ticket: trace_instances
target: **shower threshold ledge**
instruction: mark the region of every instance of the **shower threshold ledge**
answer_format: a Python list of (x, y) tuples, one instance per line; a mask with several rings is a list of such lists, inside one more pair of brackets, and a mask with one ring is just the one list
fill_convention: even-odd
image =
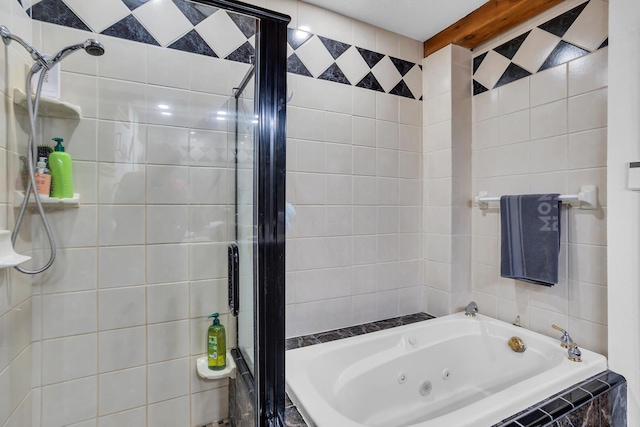
[[(39, 107), (39, 117), (53, 117), (58, 118), (80, 120), (82, 117), (82, 112), (81, 107), (73, 104), (61, 101), (57, 99), (42, 95), (40, 98)], [(27, 98), (25, 92), (18, 88), (14, 88), (13, 98), (15, 104), (27, 110), (28, 109)]]
[(199, 376), (205, 379), (213, 380), (226, 378), (228, 377), (234, 379), (236, 378), (236, 366), (233, 357), (229, 351), (227, 351), (226, 362), (226, 367), (222, 370), (210, 370), (208, 367), (208, 360), (207, 356), (202, 356), (196, 359), (196, 364), (197, 372)]

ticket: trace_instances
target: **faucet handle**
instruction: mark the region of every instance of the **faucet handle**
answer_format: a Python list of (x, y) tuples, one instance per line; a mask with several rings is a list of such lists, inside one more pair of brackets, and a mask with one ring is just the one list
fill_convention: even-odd
[(554, 324), (551, 327), (559, 331), (563, 334), (560, 339), (561, 343), (562, 348), (571, 348), (574, 344), (574, 343), (567, 331)]
[(577, 345), (577, 344), (573, 343), (568, 349), (568, 359), (574, 362), (582, 362), (581, 356), (581, 352)]
[(478, 312), (478, 308), (477, 304), (473, 301), (472, 301), (466, 306), (465, 311), (465, 316), (474, 317), (475, 317), (477, 312)]

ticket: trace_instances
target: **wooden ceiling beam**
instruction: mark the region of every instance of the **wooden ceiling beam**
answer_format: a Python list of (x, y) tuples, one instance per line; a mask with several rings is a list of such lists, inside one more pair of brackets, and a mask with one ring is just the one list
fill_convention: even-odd
[(473, 12), (424, 42), (424, 56), (426, 57), (449, 44), (453, 44), (471, 49), (499, 35), (560, 3), (565, 0), (490, 0)]

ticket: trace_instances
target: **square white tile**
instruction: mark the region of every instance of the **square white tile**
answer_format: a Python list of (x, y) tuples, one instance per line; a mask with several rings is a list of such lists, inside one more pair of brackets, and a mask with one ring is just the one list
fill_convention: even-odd
[(583, 56), (568, 63), (569, 70), (568, 74), (569, 78), (569, 96), (573, 96), (608, 86), (608, 49), (605, 48), (588, 55)]
[(595, 51), (606, 38), (608, 34), (608, 16), (609, 6), (608, 2), (600, 0), (590, 1), (587, 5), (564, 35), (562, 39), (590, 51)]
[(378, 81), (386, 93), (390, 91), (398, 84), (398, 82), (403, 78), (393, 63), (388, 56), (386, 56), (376, 64), (371, 70), (371, 71)]
[(94, 376), (85, 378), (56, 384), (42, 388), (42, 416), (43, 426), (50, 427), (64, 425), (68, 425), (84, 419), (95, 417), (97, 410), (97, 377)]
[(190, 280), (196, 280), (213, 279), (226, 277), (227, 273), (227, 243), (200, 243), (190, 245)]
[(130, 10), (123, 2), (116, 0), (109, 0), (102, 2), (100, 8), (96, 8), (84, 1), (80, 0), (66, 0), (66, 4), (92, 29), (94, 33), (99, 33), (130, 14)]
[(335, 61), (324, 45), (317, 36), (314, 36), (296, 50), (296, 53), (299, 58), (307, 68), (312, 75), (316, 78), (320, 75)]
[(180, 243), (189, 239), (188, 220), (188, 206), (184, 205), (151, 205), (147, 207), (147, 231), (146, 242), (149, 244), (174, 243)]
[(193, 368), (190, 363), (190, 358), (186, 357), (180, 359), (154, 364), (148, 366), (148, 402), (153, 403), (189, 394), (190, 373), (188, 369)]
[(507, 114), (529, 108), (529, 100), (530, 96), (529, 87), (529, 78), (524, 78), (498, 88), (499, 98), (499, 111), (501, 115)]
[(119, 247), (103, 247), (98, 249), (98, 286), (101, 288), (107, 288), (134, 285), (140, 285), (144, 284), (145, 274), (145, 253), (144, 246), (123, 246)]
[(98, 37), (105, 47), (105, 51), (98, 61), (98, 67), (101, 79), (100, 84), (106, 84), (103, 78), (115, 79), (141, 83), (147, 83), (147, 66), (140, 66), (148, 63), (148, 48), (146, 44), (103, 35), (99, 35)]
[(146, 361), (146, 344), (145, 339), (146, 331), (145, 327), (136, 327), (132, 328), (126, 328), (103, 332), (99, 332), (99, 372), (102, 373), (144, 365)]
[(507, 58), (492, 50), (490, 50), (476, 71), (473, 75), (473, 79), (475, 80), (490, 90), (494, 87), (507, 68), (510, 62)]
[(530, 77), (530, 103), (531, 107), (535, 107), (544, 104), (559, 100), (567, 96), (567, 64), (563, 64), (534, 74)]
[(115, 204), (119, 205), (128, 204), (143, 204), (145, 200), (145, 166), (140, 164), (128, 163), (104, 163), (102, 162), (98, 164), (98, 200), (100, 204)]
[(224, 58), (247, 41), (247, 38), (224, 10), (220, 9), (203, 21), (196, 25), (196, 30), (220, 58)]
[(42, 361), (43, 365), (42, 376), (43, 385), (72, 380), (83, 377), (97, 374), (97, 334), (94, 333), (44, 341), (42, 343)]
[(137, 286), (118, 289), (101, 290), (98, 294), (99, 316), (99, 329), (102, 331), (112, 329), (130, 327), (144, 325), (146, 316), (145, 309), (145, 286)]
[(343, 72), (352, 85), (356, 85), (369, 73), (370, 69), (354, 45), (352, 46), (340, 56), (336, 60), (337, 65)]
[(56, 259), (54, 264), (39, 277), (40, 280), (43, 285), (43, 293), (48, 294), (74, 291), (91, 290), (96, 288), (96, 278), (97, 274), (96, 259), (96, 250), (93, 248), (78, 248), (74, 249), (58, 249), (56, 253)]
[(555, 102), (539, 106), (531, 109), (530, 112), (531, 139), (537, 139), (559, 135), (566, 133), (568, 128), (567, 119), (567, 101), (563, 99)]
[(146, 366), (98, 375), (99, 387), (99, 415), (104, 415), (140, 406), (146, 404), (146, 384), (147, 374)]
[(191, 30), (193, 27), (191, 23), (174, 3), (169, 0), (155, 0), (147, 2), (133, 10), (133, 15), (137, 18), (162, 46), (166, 46)]
[[(151, 363), (188, 356), (189, 352), (190, 337), (189, 332), (189, 320), (181, 320), (183, 321), (161, 323), (149, 325), (147, 335), (148, 357), (148, 363)], [(206, 340), (206, 335), (202, 336), (203, 346)]]
[(177, 282), (189, 279), (188, 272), (189, 246), (185, 244), (181, 245), (149, 245), (146, 247), (147, 265), (147, 284), (173, 282)]
[(177, 320), (185, 319), (189, 317), (189, 283), (174, 283), (172, 284), (147, 286), (147, 323), (154, 323)]
[(114, 246), (144, 244), (145, 242), (145, 211), (144, 206), (99, 206), (99, 221), (98, 225), (99, 233), (99, 245), (104, 246), (116, 245)]
[(537, 72), (550, 54), (560, 41), (560, 38), (546, 31), (537, 28), (533, 28), (530, 33), (524, 41), (513, 58), (513, 62), (533, 74)]
[(151, 84), (182, 89), (189, 89), (191, 85), (190, 79), (184, 77), (185, 68), (189, 69), (193, 68), (191, 61), (193, 57), (202, 56), (174, 49), (169, 49), (160, 47), (148, 46), (148, 83)]
[(607, 89), (603, 88), (598, 90), (574, 97), (569, 98), (568, 105), (568, 128), (569, 132), (575, 132), (603, 127), (607, 125), (607, 117), (608, 113), (607, 106)]
[(222, 387), (220, 388), (191, 395), (191, 425), (202, 425), (211, 422), (211, 420), (220, 420), (228, 416), (228, 387)]
[(52, 338), (79, 334), (93, 332), (97, 330), (96, 299), (96, 291), (87, 291), (85, 292), (78, 292), (47, 295), (43, 297), (43, 339)]

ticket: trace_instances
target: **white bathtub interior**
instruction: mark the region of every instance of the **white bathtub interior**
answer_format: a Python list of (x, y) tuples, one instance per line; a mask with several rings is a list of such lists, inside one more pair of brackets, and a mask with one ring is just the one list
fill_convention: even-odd
[[(606, 357), (583, 349), (583, 362), (568, 361), (567, 353), (558, 340), (481, 315), (471, 319), (459, 313), (428, 321), (332, 342), (288, 351), (286, 357), (286, 377), (288, 394), (310, 426), (379, 427), (392, 425), (400, 427), (419, 426), (489, 426), (577, 382), (607, 369)], [(513, 335), (523, 339), (527, 347), (524, 353), (515, 353), (506, 344)]]

